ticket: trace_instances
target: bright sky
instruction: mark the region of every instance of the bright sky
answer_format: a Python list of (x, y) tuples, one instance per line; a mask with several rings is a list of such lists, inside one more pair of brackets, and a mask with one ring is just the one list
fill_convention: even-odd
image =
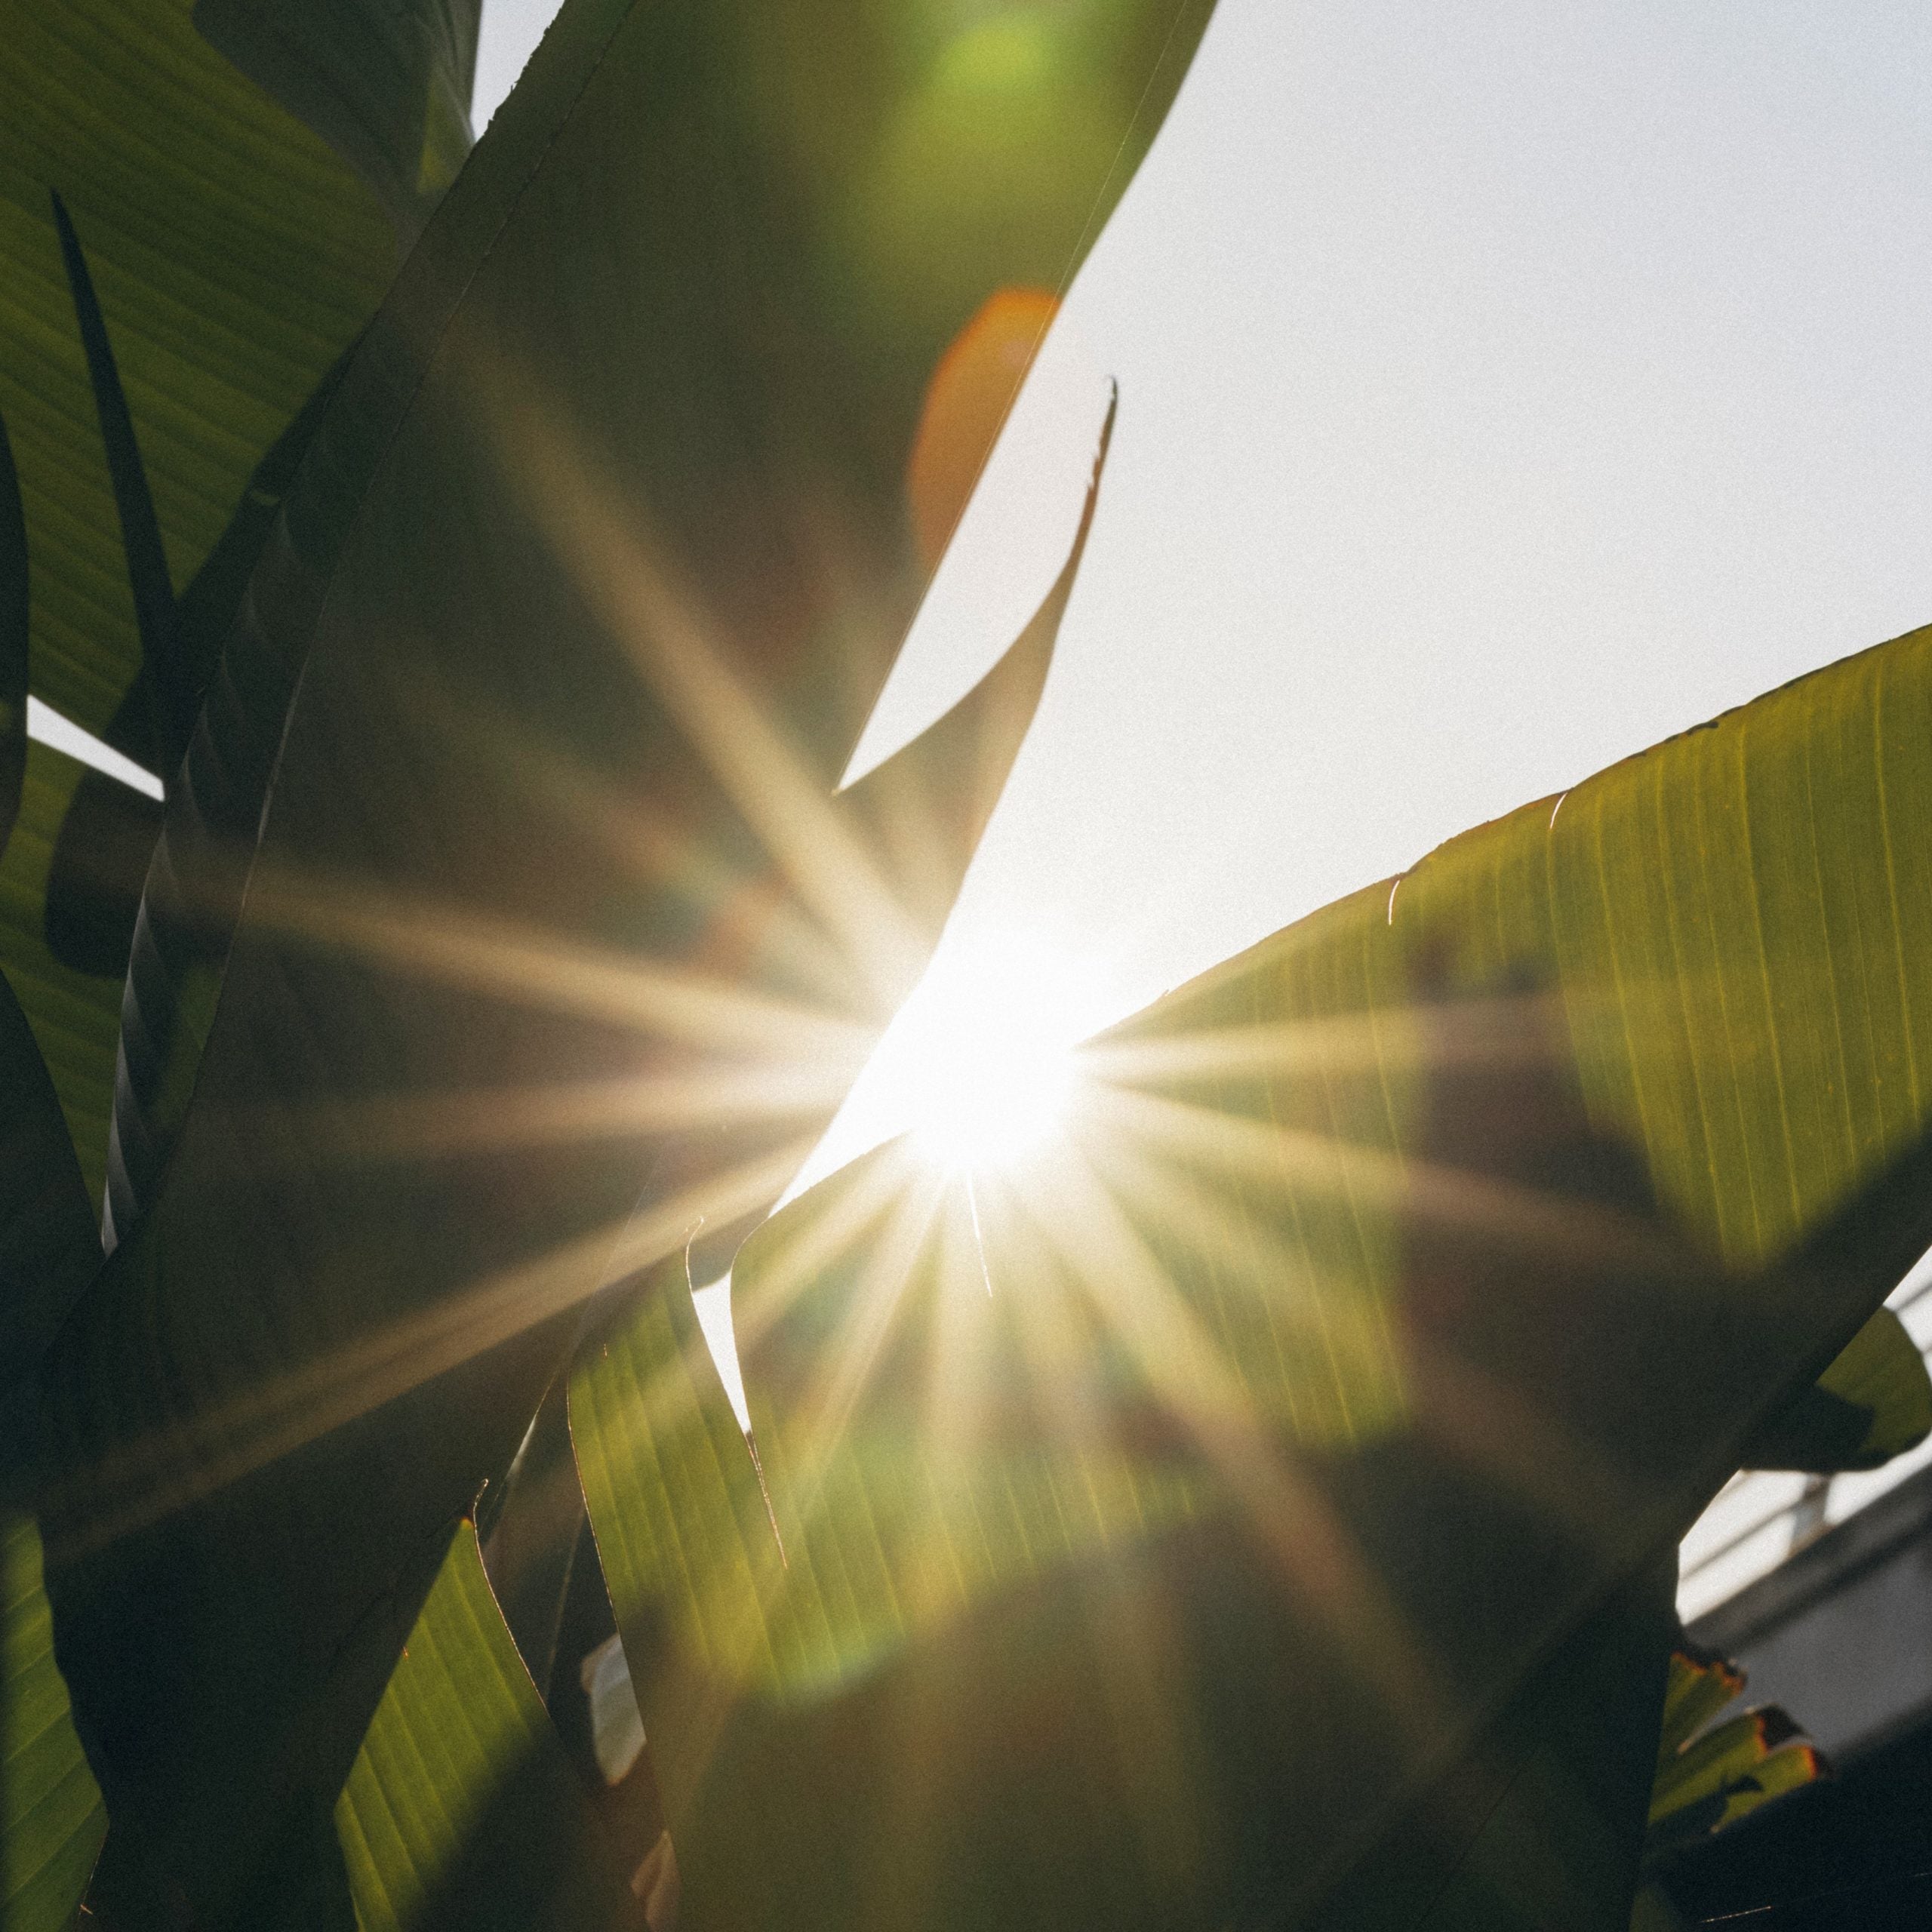
[[(1118, 380), (1119, 420), (1091, 543), (1035, 729), (967, 885), (948, 949), (1001, 931), (1039, 933), (1088, 959), (1097, 1024), (1337, 895), (1403, 867), (1446, 837), (1817, 666), (1932, 618), (1932, 125), (1924, 109), (1932, 11), (1887, 0), (1522, 0), (1447, 10), (1429, 0), (1223, 0), (1157, 146), (1074, 286), (1063, 315), (1062, 416), (1083, 420), (1079, 380)], [(971, 685), (1011, 635), (956, 621), (974, 593), (955, 584), (954, 620), (916, 628), (872, 728), (886, 750)], [(552, 9), (541, 0), (487, 0), (476, 107), (485, 120)], [(1037, 560), (982, 588), (987, 609), (1032, 607)]]

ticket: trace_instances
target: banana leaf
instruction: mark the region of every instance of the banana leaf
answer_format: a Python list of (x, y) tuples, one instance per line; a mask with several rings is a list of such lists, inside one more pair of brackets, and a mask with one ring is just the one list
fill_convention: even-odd
[[(109, 469), (49, 198), (60, 192), (82, 238), (150, 484), (164, 560), (178, 583), (195, 579), (235, 516), (252, 468), (366, 318), (394, 271), (395, 241), (378, 208), (349, 171), (201, 40), (176, 0), (8, 0), (0, 14), (0, 398), (18, 467), (29, 574), (9, 585), (32, 588), (29, 690), (56, 710), (149, 768), (160, 768), (139, 674), (141, 648)], [(0, 952), (51, 1067), (93, 1191), (103, 1177), (125, 946), (95, 938), (93, 919), (43, 929), (51, 852), (82, 780), (65, 760), (51, 764), (37, 752), (29, 766), (21, 834), (0, 878)], [(82, 803), (109, 833), (82, 869), (122, 908), (136, 891), (155, 828), (144, 800), (100, 780), (85, 785)], [(211, 648), (184, 597), (192, 645)]]
[(586, 1355), (572, 1390), (579, 1463), (691, 1897), (709, 1924), (1315, 1924), (1413, 1798), (1466, 1761), (1548, 1658), (1675, 1542), (1767, 1423), (1827, 1369), (1932, 1239), (1932, 1149), (1918, 1067), (1931, 1064), (1932, 633), (1917, 632), (1838, 664), (1444, 847), (1405, 875), (1337, 903), (1169, 996), (1086, 1051), (1086, 1088), (1055, 1151), (964, 1198), (907, 1146), (884, 1149), (795, 1201), (746, 1244), (731, 1277), (755, 1461), (694, 1347), (678, 1270)]
[[(177, 837), (172, 803), (152, 875), (232, 937), (177, 992), (205, 1048), (156, 1046), (189, 1094), (149, 1205), (65, 1331), (43, 1380), (57, 1474), (42, 1506), (61, 1657), (115, 1826), (212, 1926), (257, 1909), (343, 1778), (423, 1592), (425, 1540), (501, 1476), (592, 1294), (706, 1229), (754, 1220), (783, 1186), (921, 961), (1037, 698), (1079, 547), (1036, 621), (953, 717), (836, 800), (832, 783), (920, 591), (902, 475), (925, 380), (952, 333), (1004, 281), (1060, 281), (1177, 85), (1202, 13), (1174, 5), (1017, 10), (998, 31), (798, 6), (578, 4), (567, 9), (427, 227), (332, 399), (248, 592), (266, 686), (300, 687), (286, 724), (263, 731), (259, 845)], [(1008, 222), (952, 190), (979, 149), (1021, 197)], [(903, 837), (906, 796), (933, 800), (931, 837)], [(901, 853), (938, 855), (901, 888)]]

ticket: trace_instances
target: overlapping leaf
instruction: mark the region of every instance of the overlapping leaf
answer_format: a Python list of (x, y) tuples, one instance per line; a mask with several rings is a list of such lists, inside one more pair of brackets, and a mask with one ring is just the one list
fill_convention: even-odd
[[(232, 794), (269, 799), (253, 863), (171, 815), (155, 866), (186, 918), (223, 922), (248, 889), (232, 949), (189, 952), (168, 1013), (130, 1003), (162, 1067), (193, 1067), (193, 1094), (161, 1189), (67, 1334), (49, 1374), (49, 1410), (64, 1472), (45, 1517), (64, 1666), (97, 1736), (106, 1794), (211, 1922), (240, 1909), (318, 1791), (340, 1780), (386, 1674), (365, 1618), (420, 1596), (413, 1552), (506, 1465), (589, 1292), (709, 1223), (755, 1215), (780, 1188), (918, 961), (951, 890), (900, 892), (860, 795), (827, 804), (839, 759), (917, 594), (899, 489), (920, 387), (946, 335), (1001, 278), (1057, 279), (1177, 81), (1199, 17), (1179, 6), (1020, 10), (1011, 22), (1042, 60), (965, 66), (995, 86), (960, 94), (950, 49), (844, 8), (581, 5), (568, 9), (412, 255), (332, 403), (250, 592), (264, 680), (301, 698)], [(945, 183), (965, 143), (1014, 140), (1007, 88), (1034, 88), (1030, 214), (1008, 229), (946, 219)], [(1056, 611), (967, 706), (1008, 763), (1029, 709), (992, 701), (1038, 688)], [(888, 260), (871, 254), (870, 198), (906, 191), (931, 203)], [(952, 878), (989, 798), (974, 786), (940, 795)], [(1060, 101), (1113, 138), (1059, 149)], [(209, 707), (186, 768), (216, 763)], [(654, 1204), (625, 1234), (641, 1186)]]
[(1647, 1868), (1662, 1861), (1674, 1847), (1727, 1826), (1758, 1806), (1826, 1774), (1825, 1760), (1786, 1712), (1775, 1706), (1749, 1709), (1714, 1723), (1744, 1690), (1746, 1676), (1738, 1664), (1690, 1643), (1680, 1632), (1671, 1651), (1644, 1845)]

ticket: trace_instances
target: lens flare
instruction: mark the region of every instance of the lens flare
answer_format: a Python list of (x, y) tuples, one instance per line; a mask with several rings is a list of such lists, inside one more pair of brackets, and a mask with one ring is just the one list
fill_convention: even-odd
[(1076, 961), (1032, 935), (1005, 933), (957, 949), (940, 960), (904, 1011), (878, 1058), (884, 1091), (879, 1097), (911, 1129), (921, 1155), (942, 1170), (971, 1173), (1008, 1169), (1036, 1153), (1063, 1127), (1077, 1088), (1073, 1048), (1095, 1023), (1090, 980)]

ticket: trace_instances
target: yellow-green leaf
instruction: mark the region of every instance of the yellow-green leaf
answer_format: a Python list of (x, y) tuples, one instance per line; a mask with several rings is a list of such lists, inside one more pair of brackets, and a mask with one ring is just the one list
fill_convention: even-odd
[(361, 1932), (414, 1932), (433, 1926), (500, 1928), (500, 1932), (589, 1932), (641, 1926), (642, 1915), (514, 1645), (484, 1573), (472, 1524), (460, 1527), (408, 1639), (334, 1812)]

